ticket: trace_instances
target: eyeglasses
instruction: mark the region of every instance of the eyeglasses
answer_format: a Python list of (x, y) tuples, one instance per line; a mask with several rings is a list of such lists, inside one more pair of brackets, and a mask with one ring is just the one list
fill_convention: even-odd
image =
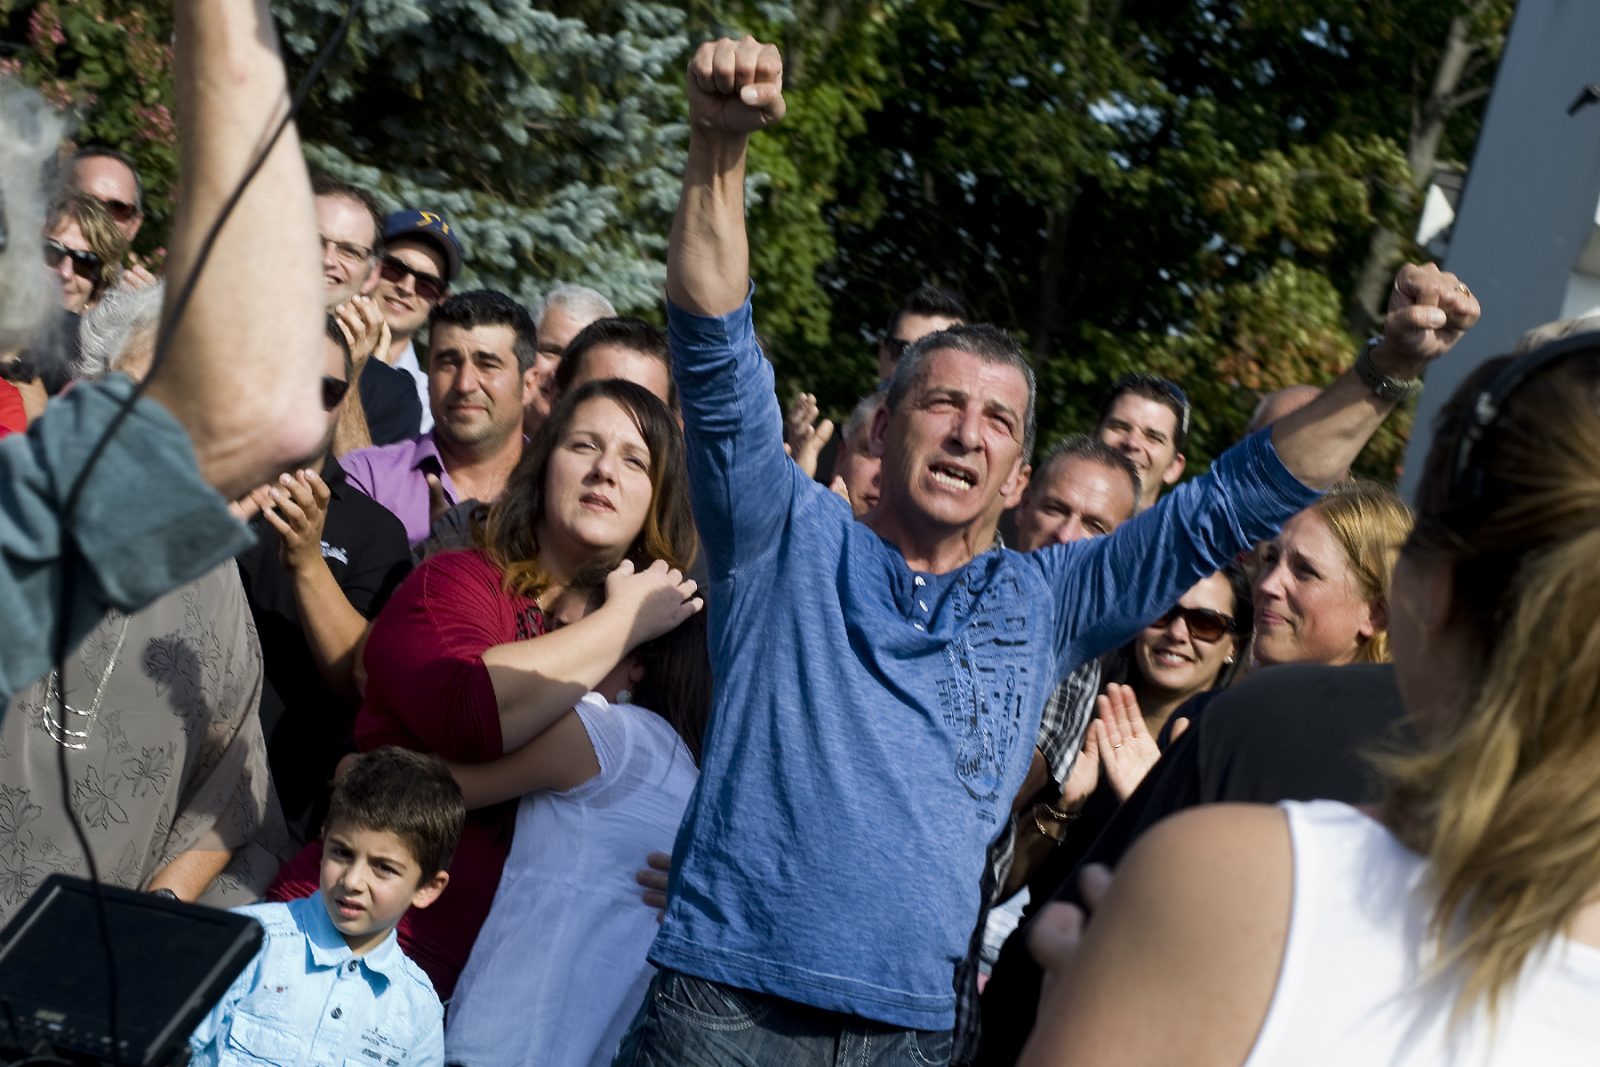
[(69, 248), (57, 240), (49, 239), (44, 242), (44, 259), (48, 268), (56, 269), (64, 259), (70, 258), (74, 273), (80, 278), (91, 281), (97, 281), (103, 262), (98, 254), (91, 251)]
[(408, 275), (414, 279), (414, 285), (417, 295), (429, 303), (436, 303), (442, 299), (447, 283), (437, 275), (416, 270), (394, 257), (385, 255), (380, 259), (380, 275), (383, 280), (397, 284)]
[(136, 204), (116, 199), (95, 198), (118, 223), (125, 224), (141, 216), (142, 212)]
[(1178, 618), (1182, 618), (1191, 636), (1195, 639), (1209, 643), (1215, 642), (1235, 631), (1236, 623), (1231, 616), (1209, 609), (1184, 607), (1180, 605), (1175, 607), (1150, 624), (1154, 628), (1168, 628)]
[(346, 396), (350, 384), (347, 380), (330, 376), (321, 377), (322, 403), (325, 411), (332, 411)]
[(349, 242), (343, 242), (335, 240), (324, 235), (319, 235), (325, 251), (331, 247), (338, 258), (348, 266), (355, 267), (367, 262), (373, 257), (374, 252), (372, 248)]

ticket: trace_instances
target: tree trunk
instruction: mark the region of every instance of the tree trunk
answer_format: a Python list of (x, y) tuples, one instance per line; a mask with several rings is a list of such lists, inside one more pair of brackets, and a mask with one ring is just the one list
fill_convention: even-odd
[[(1438, 149), (1450, 117), (1461, 104), (1458, 95), (1467, 62), (1486, 43), (1470, 39), (1471, 23), (1487, 5), (1487, 0), (1479, 0), (1452, 19), (1427, 97), (1415, 113), (1408, 138), (1407, 160), (1416, 194), (1426, 191), (1436, 166)], [(1373, 333), (1385, 313), (1392, 274), (1401, 259), (1403, 236), (1380, 224), (1372, 234), (1366, 256), (1346, 308), (1346, 320), (1356, 334)]]

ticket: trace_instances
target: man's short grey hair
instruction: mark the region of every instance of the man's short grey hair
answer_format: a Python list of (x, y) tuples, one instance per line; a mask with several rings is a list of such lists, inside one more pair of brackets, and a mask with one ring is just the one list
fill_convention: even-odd
[(1036, 431), (1036, 377), (1033, 369), (1020, 347), (1006, 330), (987, 324), (960, 324), (925, 336), (908, 346), (896, 365), (888, 386), (886, 406), (892, 413), (921, 378), (925, 361), (933, 351), (954, 350), (972, 355), (987, 363), (1015, 368), (1025, 379), (1027, 387), (1027, 407), (1024, 415), (1023, 454), (1025, 458), (1032, 454)]
[(35, 92), (10, 79), (0, 80), (0, 231), (5, 237), (0, 246), (0, 350), (9, 350), (30, 343), (51, 313), (59, 313), (59, 292), (56, 281), (41, 266), (41, 239), (49, 196), (45, 184), (46, 164), (54, 159), (62, 136), (62, 121)]
[(544, 296), (534, 317), (536, 325), (542, 322), (547, 312), (553, 308), (560, 308), (576, 319), (588, 322), (617, 316), (617, 311), (608, 298), (593, 288), (572, 284), (564, 284), (557, 286)]
[(1062, 439), (1052, 446), (1036, 467), (1029, 484), (1041, 484), (1055, 465), (1072, 460), (1084, 460), (1098, 464), (1127, 477), (1132, 490), (1135, 510), (1140, 499), (1141, 489), (1140, 476), (1135, 465), (1127, 455), (1084, 433), (1076, 433)]
[(132, 289), (116, 286), (109, 289), (98, 305), (84, 315), (80, 328), (80, 356), (76, 372), (79, 377), (96, 378), (117, 370), (135, 343), (152, 340), (159, 325), (165, 290), (163, 281), (144, 288)]
[(885, 401), (886, 386), (881, 385), (857, 402), (843, 425), (841, 441), (847, 448), (859, 433), (870, 430), (870, 424), (876, 413)]

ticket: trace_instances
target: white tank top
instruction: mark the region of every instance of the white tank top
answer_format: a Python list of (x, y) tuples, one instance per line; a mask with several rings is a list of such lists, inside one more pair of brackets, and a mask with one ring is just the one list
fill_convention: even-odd
[(1562, 938), (1530, 958), (1518, 983), (1501, 998), (1498, 1024), (1491, 1033), (1484, 1008), (1453, 1030), (1448, 1026), (1457, 986), (1448, 980), (1421, 984), (1433, 945), (1427, 937), (1429, 898), (1420, 887), (1424, 860), (1403, 847), (1381, 824), (1342, 803), (1284, 803), (1293, 847), (1293, 901), (1284, 960), (1270, 1007), (1246, 1067), (1383, 1067), (1425, 1065), (1535, 1067), (1600, 1063), (1600, 949)]

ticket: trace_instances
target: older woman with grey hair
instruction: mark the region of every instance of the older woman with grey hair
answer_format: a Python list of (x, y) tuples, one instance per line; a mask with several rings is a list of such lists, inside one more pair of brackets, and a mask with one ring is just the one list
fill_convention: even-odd
[(75, 367), (76, 377), (97, 378), (114, 371), (123, 373), (140, 381), (150, 372), (165, 293), (165, 282), (160, 281), (143, 288), (114, 287), (82, 319), (79, 336), (79, 356)]

